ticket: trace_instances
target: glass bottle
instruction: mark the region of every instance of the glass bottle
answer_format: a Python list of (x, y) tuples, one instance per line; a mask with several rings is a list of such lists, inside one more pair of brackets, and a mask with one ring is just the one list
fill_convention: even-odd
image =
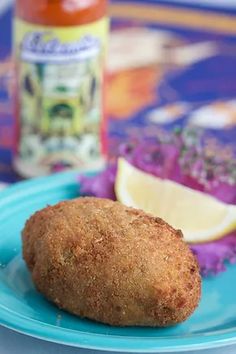
[(104, 163), (106, 155), (106, 124), (104, 114), (105, 55), (107, 43), (108, 21), (106, 16), (107, 0), (16, 0), (15, 21), (15, 51), (17, 84), (16, 95), (17, 146), (14, 164), (18, 173), (25, 177), (31, 177), (46, 174), (68, 168), (76, 168), (83, 170), (101, 168)]

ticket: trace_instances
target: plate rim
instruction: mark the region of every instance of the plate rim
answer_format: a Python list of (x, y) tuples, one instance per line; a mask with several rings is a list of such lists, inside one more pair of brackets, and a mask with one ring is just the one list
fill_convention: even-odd
[[(26, 335), (48, 341), (65, 345), (87, 349), (122, 352), (151, 353), (159, 352), (160, 353), (167, 353), (194, 350), (211, 349), (236, 344), (236, 329), (229, 332), (217, 334), (201, 334), (193, 336), (173, 338), (133, 337), (125, 337), (114, 335), (110, 335), (100, 334), (78, 331), (48, 324), (24, 316), (6, 308), (0, 303), (0, 325), (11, 329)], [(25, 195), (36, 194), (42, 189), (56, 189), (62, 186), (78, 186), (78, 197), (79, 195), (79, 186), (78, 177), (80, 173), (77, 171), (70, 171), (55, 174), (50, 176), (41, 177), (19, 182), (7, 188), (0, 192), (0, 208)], [(93, 175), (94, 171), (85, 174)]]

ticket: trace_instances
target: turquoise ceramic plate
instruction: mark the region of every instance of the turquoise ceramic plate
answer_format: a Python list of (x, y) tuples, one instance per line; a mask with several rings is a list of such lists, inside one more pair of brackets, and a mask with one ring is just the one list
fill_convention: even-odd
[(236, 266), (230, 266), (228, 271), (214, 278), (204, 280), (202, 300), (198, 309), (190, 319), (184, 323), (175, 327), (166, 329), (138, 328), (117, 328), (104, 325), (91, 321), (78, 318), (60, 310), (48, 302), (35, 290), (21, 255), (21, 242), (20, 233), (26, 220), (32, 213), (48, 204), (53, 204), (64, 199), (68, 199), (78, 196), (79, 192), (75, 173), (65, 173), (53, 176), (20, 183), (0, 193), (0, 324), (26, 334), (47, 340), (79, 347), (96, 349), (131, 352), (175, 352), (187, 350), (211, 348), (236, 343)]

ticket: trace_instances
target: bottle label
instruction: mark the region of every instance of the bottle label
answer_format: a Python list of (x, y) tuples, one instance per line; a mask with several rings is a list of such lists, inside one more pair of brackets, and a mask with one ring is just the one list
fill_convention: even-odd
[(104, 18), (96, 22), (87, 25), (68, 27), (55, 27), (35, 25), (16, 19), (15, 30), (15, 45), (17, 58), (19, 135), (18, 158), (21, 165), (20, 169), (27, 169), (29, 165), (33, 175), (42, 174), (68, 167), (77, 167), (81, 168), (96, 167), (102, 157), (104, 141), (101, 141), (101, 130), (104, 125), (103, 118), (104, 58), (106, 47), (108, 20)]

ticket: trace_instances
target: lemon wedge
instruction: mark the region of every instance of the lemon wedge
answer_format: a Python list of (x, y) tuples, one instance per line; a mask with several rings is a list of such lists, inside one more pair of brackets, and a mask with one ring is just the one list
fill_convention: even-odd
[(154, 215), (162, 218), (176, 229), (182, 230), (185, 240), (190, 243), (200, 243), (218, 239), (230, 232), (236, 229), (236, 206), (223, 203), (215, 198), (203, 193), (184, 186), (169, 180), (161, 179), (148, 174), (136, 168), (130, 164), (124, 159), (120, 158), (118, 162), (118, 168), (115, 185), (116, 198), (125, 205), (141, 209)]

